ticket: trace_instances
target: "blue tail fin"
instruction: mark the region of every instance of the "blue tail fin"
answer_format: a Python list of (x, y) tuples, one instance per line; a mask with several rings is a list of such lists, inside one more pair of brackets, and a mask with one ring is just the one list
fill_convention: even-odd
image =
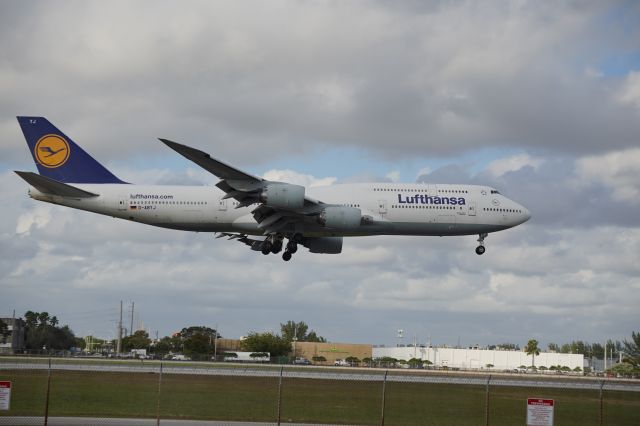
[(40, 175), (65, 183), (124, 183), (109, 171), (52, 124), (45, 117), (25, 117), (19, 116), (17, 118), (38, 169)]

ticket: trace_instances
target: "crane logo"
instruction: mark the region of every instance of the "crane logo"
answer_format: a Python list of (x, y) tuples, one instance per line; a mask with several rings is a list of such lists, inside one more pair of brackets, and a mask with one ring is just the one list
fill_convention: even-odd
[(39, 164), (48, 168), (56, 168), (62, 166), (68, 160), (70, 153), (68, 142), (61, 136), (53, 134), (48, 134), (39, 139), (35, 146), (34, 153)]

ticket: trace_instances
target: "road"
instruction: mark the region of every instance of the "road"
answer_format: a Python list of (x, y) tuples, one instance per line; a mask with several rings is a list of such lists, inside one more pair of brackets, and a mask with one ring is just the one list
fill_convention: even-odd
[[(282, 374), (283, 378), (353, 381), (371, 381), (380, 382), (384, 380), (384, 370), (371, 372), (367, 369), (354, 370), (324, 369), (311, 368), (307, 371), (303, 368), (296, 369), (233, 367), (228, 366), (216, 368), (215, 364), (197, 365), (182, 365), (175, 362), (167, 363), (142, 363), (138, 365), (129, 363), (124, 364), (112, 363), (105, 364), (91, 363), (84, 364), (74, 363), (56, 363), (51, 365), (52, 370), (134, 373), (153, 373), (172, 374), (250, 377), (278, 377)], [(391, 370), (386, 380), (390, 382), (452, 384), (486, 386), (488, 381), (490, 386), (550, 388), (596, 390), (640, 392), (640, 380), (580, 380), (576, 378), (557, 379), (553, 378), (508, 376), (502, 375), (457, 374), (451, 375), (415, 373), (404, 370)], [(0, 370), (48, 370), (49, 364), (17, 362), (0, 362)]]

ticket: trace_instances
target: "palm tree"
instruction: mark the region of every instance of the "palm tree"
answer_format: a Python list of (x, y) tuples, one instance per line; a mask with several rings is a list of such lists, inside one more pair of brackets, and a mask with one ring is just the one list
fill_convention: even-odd
[(25, 313), (26, 327), (29, 328), (34, 328), (37, 326), (38, 314), (38, 313), (29, 310)]
[(530, 339), (532, 340), (529, 340), (526, 347), (525, 346), (525, 351), (527, 354), (532, 356), (532, 367), (536, 366), (534, 361), (536, 356), (540, 354), (540, 351), (538, 345), (538, 341), (534, 339)]
[(48, 312), (42, 312), (37, 315), (38, 319), (39, 323), (40, 321), (39, 327), (43, 327), (47, 325), (49, 320), (49, 316)]

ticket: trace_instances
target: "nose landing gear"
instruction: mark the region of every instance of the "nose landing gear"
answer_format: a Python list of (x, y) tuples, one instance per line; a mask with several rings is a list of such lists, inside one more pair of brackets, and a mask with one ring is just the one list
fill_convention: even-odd
[(486, 250), (484, 246), (484, 238), (485, 238), (489, 235), (486, 233), (481, 233), (483, 234), (479, 234), (479, 237), (477, 241), (478, 241), (479, 245), (480, 246), (476, 247), (475, 251), (477, 255), (481, 255), (485, 253)]

